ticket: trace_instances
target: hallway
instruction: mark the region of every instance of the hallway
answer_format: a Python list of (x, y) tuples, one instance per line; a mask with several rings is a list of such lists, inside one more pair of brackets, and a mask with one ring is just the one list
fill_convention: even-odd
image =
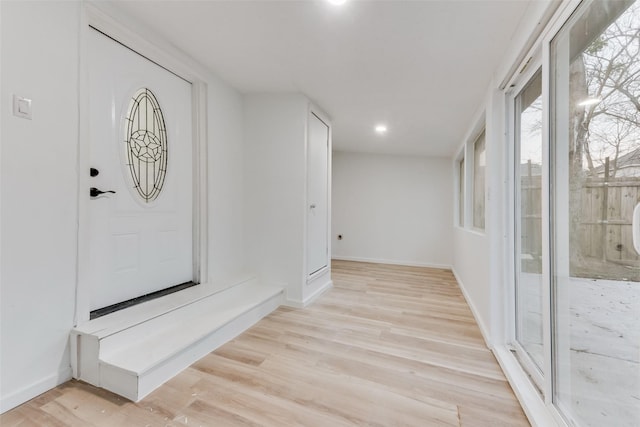
[(446, 270), (341, 261), (332, 261), (334, 287), (306, 309), (280, 308), (234, 340), (197, 362), (137, 404), (110, 393), (76, 381), (66, 383), (1, 416), (0, 423), (3, 427), (22, 426), (148, 426), (234, 426), (243, 425), (266, 426), (336, 426), (359, 425), (388, 426), (529, 426), (526, 418), (493, 355), (486, 347), (479, 330), (451, 272)]

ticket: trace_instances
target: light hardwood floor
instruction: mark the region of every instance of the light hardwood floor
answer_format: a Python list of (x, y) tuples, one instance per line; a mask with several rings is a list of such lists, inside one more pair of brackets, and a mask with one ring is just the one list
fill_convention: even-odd
[(71, 381), (1, 416), (1, 427), (20, 426), (314, 426), (529, 426), (526, 417), (492, 354), (485, 346), (479, 330), (451, 272), (444, 270), (339, 261), (332, 261), (334, 287), (306, 309), (280, 308), (242, 335), (200, 360), (137, 404), (80, 382)]

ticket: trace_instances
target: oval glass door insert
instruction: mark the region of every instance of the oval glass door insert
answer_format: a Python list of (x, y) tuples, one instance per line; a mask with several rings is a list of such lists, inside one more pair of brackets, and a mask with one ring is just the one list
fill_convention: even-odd
[(166, 176), (168, 155), (167, 133), (163, 115), (157, 99), (149, 88), (140, 88), (133, 96), (130, 102), (125, 120), (125, 139), (128, 169), (137, 193), (146, 204), (155, 200), (162, 190)]

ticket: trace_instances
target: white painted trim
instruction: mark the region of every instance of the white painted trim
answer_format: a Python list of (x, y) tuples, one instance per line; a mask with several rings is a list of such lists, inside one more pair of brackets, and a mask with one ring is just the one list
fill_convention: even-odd
[[(0, 197), (0, 242), (2, 242), (2, 223), (1, 219), (2, 205), (2, 197)], [(2, 56), (0, 53), (0, 83), (2, 80), (2, 70), (4, 69), (2, 66)], [(3, 400), (0, 396), (0, 415), (4, 412), (4, 407)], [(2, 163), (2, 138), (0, 138), (0, 166)], [(0, 172), (0, 195), (2, 191), (2, 175)], [(2, 353), (4, 352), (0, 351), (0, 367), (4, 366), (2, 362)], [(2, 31), (0, 31), (0, 47), (3, 43)], [(0, 24), (2, 21), (2, 7), (0, 4)], [(2, 286), (2, 276), (0, 273), (0, 289), (4, 289)], [(2, 307), (2, 292), (0, 292), (0, 307)], [(2, 258), (1, 254), (2, 252), (1, 246), (4, 246), (0, 244), (0, 261)], [(0, 108), (0, 115), (2, 112), (4, 108)]]
[(551, 111), (550, 101), (551, 97), (550, 92), (550, 46), (551, 38), (542, 42), (542, 131), (542, 141), (541, 202), (541, 215), (543, 219), (541, 229), (542, 237), (541, 241), (542, 247), (542, 317), (543, 347), (542, 386), (544, 403), (551, 405), (553, 401), (553, 384), (555, 373), (554, 369), (552, 339), (553, 332), (552, 313), (552, 284), (551, 257), (553, 253), (551, 230), (552, 217), (551, 204), (551, 170), (554, 166), (551, 161), (550, 155), (551, 151), (550, 121)]
[[(508, 65), (508, 70), (503, 69), (507, 67), (500, 67), (505, 71), (501, 74), (497, 73), (502, 76), (501, 83), (497, 86), (501, 90), (505, 90), (510, 85), (512, 80), (520, 73), (530, 57), (534, 56), (534, 52), (539, 46), (542, 38), (549, 24), (558, 10), (564, 5), (562, 0), (543, 0), (531, 2), (526, 11), (524, 17), (534, 16), (533, 17), (541, 16), (536, 21), (525, 40), (521, 41), (516, 58), (512, 60)], [(525, 29), (532, 25), (532, 21), (528, 22), (525, 20), (519, 24), (519, 29)], [(533, 8), (533, 10), (528, 9)]]
[(503, 191), (505, 192), (501, 208), (503, 213), (502, 238), (503, 249), (500, 258), (503, 265), (503, 283), (505, 291), (503, 298), (504, 309), (505, 333), (502, 344), (508, 344), (515, 336), (516, 327), (515, 322), (515, 260), (514, 256), (515, 250), (515, 214), (514, 210), (515, 206), (515, 151), (513, 142), (515, 137), (514, 122), (514, 94), (508, 91), (503, 93), (503, 99), (505, 104), (504, 115), (504, 127), (505, 137), (503, 141), (504, 146), (502, 164), (505, 169), (503, 177)]
[[(543, 114), (542, 133), (543, 154), (542, 189), (549, 189), (551, 180), (550, 171), (552, 166), (550, 160), (550, 59), (550, 43), (561, 28), (580, 4), (580, 0), (571, 0), (558, 4), (550, 4), (536, 28), (537, 36), (532, 35), (521, 53), (519, 63), (514, 63), (511, 69), (511, 75), (506, 75), (501, 88), (510, 85), (504, 92), (507, 118), (505, 131), (507, 135), (505, 166), (507, 170), (506, 178), (508, 191), (505, 209), (508, 213), (505, 223), (504, 234), (505, 251), (503, 251), (504, 269), (509, 291), (506, 296), (509, 315), (507, 319), (510, 328), (507, 340), (513, 343), (522, 360), (518, 360), (504, 343), (494, 349), (494, 353), (533, 426), (568, 426), (553, 403), (553, 395), (552, 310), (552, 283), (551, 244), (553, 240), (550, 231), (550, 221), (543, 221), (542, 236), (543, 263), (542, 267), (543, 285), (543, 337), (544, 355), (543, 378), (537, 381), (542, 388), (542, 397), (538, 392), (522, 365), (528, 365), (531, 372), (533, 365), (528, 356), (516, 342), (515, 322), (516, 322), (514, 285), (515, 281), (515, 211), (514, 186), (516, 165), (513, 146), (514, 137), (513, 120), (513, 100), (540, 67), (542, 70), (542, 86)], [(549, 191), (543, 191), (542, 206), (542, 217), (552, 219), (551, 203)], [(525, 70), (524, 65), (531, 61)]]
[(504, 201), (507, 194), (504, 176), (500, 169), (503, 164), (504, 146), (506, 140), (505, 129), (505, 115), (503, 93), (495, 88), (489, 92), (487, 103), (487, 118), (486, 122), (488, 143), (487, 148), (487, 165), (491, 165), (488, 169), (486, 178), (487, 182), (486, 230), (487, 234), (485, 238), (489, 253), (488, 266), (491, 315), (488, 321), (491, 333), (491, 338), (494, 345), (504, 343), (506, 335), (506, 306), (500, 302), (506, 292), (505, 278), (503, 268), (503, 259), (500, 255), (502, 250), (502, 229), (505, 219)]
[(485, 231), (478, 228), (472, 227), (469, 227), (462, 229), (470, 234), (475, 235), (481, 237), (486, 237), (487, 235), (487, 233)]
[[(459, 147), (456, 151), (457, 155), (454, 161), (454, 171), (458, 176), (454, 181), (459, 183), (459, 160), (464, 159), (464, 166), (463, 217), (463, 225), (460, 225), (459, 216), (457, 212), (453, 216), (458, 219), (457, 224), (458, 228), (486, 237), (486, 231), (488, 182), (485, 175), (485, 230), (479, 229), (473, 225), (473, 196), (474, 162), (474, 143), (483, 132), (485, 132), (485, 145), (489, 145), (486, 139), (487, 115), (486, 103), (482, 103), (475, 113), (471, 122), (473, 124), (467, 131)], [(455, 203), (455, 207), (459, 212), (459, 202)], [(458, 194), (458, 188), (454, 189)]]
[[(509, 90), (504, 93), (504, 99), (507, 116), (506, 130), (507, 140), (506, 149), (508, 156), (505, 160), (506, 174), (509, 183), (508, 188), (506, 213), (508, 226), (506, 233), (508, 249), (505, 258), (505, 268), (508, 272), (507, 283), (509, 300), (505, 304), (508, 308), (507, 322), (509, 323), (509, 332), (507, 336), (507, 344), (512, 346), (518, 356), (521, 366), (542, 390), (545, 386), (545, 376), (524, 348), (517, 340), (517, 276), (516, 265), (519, 261), (516, 249), (516, 241), (520, 238), (518, 229), (516, 229), (517, 215), (521, 201), (517, 199), (515, 192), (520, 172), (520, 163), (515, 156), (519, 156), (515, 141), (516, 137), (515, 128), (515, 101), (539, 70), (543, 81), (545, 78), (540, 44), (535, 44), (527, 56), (526, 69), (520, 68), (520, 72), (510, 82)], [(541, 84), (543, 104), (542, 147), (542, 167), (547, 169), (542, 171), (543, 176), (547, 173), (549, 164), (545, 154), (548, 141), (545, 137), (548, 133), (544, 112), (548, 110), (548, 106), (544, 105), (545, 93), (545, 85)], [(543, 370), (551, 350), (543, 338)], [(541, 232), (541, 241), (545, 242), (549, 232), (545, 231), (548, 222), (543, 221)], [(542, 278), (544, 287), (548, 287), (547, 281), (548, 277), (543, 268)], [(541, 210), (542, 218), (545, 218), (544, 200)], [(543, 264), (549, 255), (544, 255), (545, 249), (543, 242)], [(549, 193), (545, 191), (542, 196), (543, 200)]]
[(319, 288), (312, 294), (303, 301), (290, 299), (285, 297), (283, 301), (282, 305), (290, 307), (302, 309), (308, 307), (327, 291), (333, 287), (333, 281), (329, 279), (326, 283)]
[[(460, 218), (460, 204), (464, 202), (464, 195), (466, 192), (466, 188), (464, 188), (465, 183), (463, 181), (462, 195), (460, 192), (460, 162), (464, 160), (466, 163), (466, 151), (464, 146), (459, 149), (453, 160), (453, 167), (452, 167), (454, 176), (453, 183), (454, 204), (453, 227), (461, 230), (465, 230), (464, 223), (464, 218)], [(464, 210), (463, 215), (464, 217)]]
[(382, 264), (397, 265), (415, 267), (424, 267), (431, 268), (444, 269), (451, 270), (453, 265), (447, 264), (443, 264), (423, 262), (396, 260), (382, 259), (361, 257), (339, 256), (333, 255), (331, 260), (337, 260), (350, 261), (371, 263)]
[(78, 114), (78, 128), (79, 134), (77, 164), (78, 179), (77, 196), (77, 210), (78, 214), (77, 235), (76, 276), (74, 327), (90, 318), (90, 297), (91, 287), (87, 279), (90, 275), (89, 266), (90, 262), (88, 237), (90, 233), (89, 206), (85, 191), (90, 187), (90, 178), (86, 171), (90, 163), (88, 144), (90, 140), (89, 119), (89, 103), (88, 56), (88, 44), (86, 34), (89, 24), (88, 13), (83, 6), (80, 16), (79, 38), (78, 101), (79, 105)]
[[(523, 369), (528, 374), (531, 379), (540, 390), (544, 390), (545, 384), (545, 379), (541, 370), (534, 361), (530, 355), (521, 344), (520, 342), (514, 340), (510, 344), (510, 346), (516, 354), (518, 361)], [(543, 349), (543, 367), (546, 360), (544, 358), (548, 350)]]
[(285, 298), (283, 301), (282, 305), (288, 307), (299, 309), (301, 309), (305, 308), (305, 307), (304, 303), (300, 300)]
[[(460, 144), (455, 152), (458, 153), (464, 152), (465, 156), (465, 163), (469, 156), (468, 149), (469, 145), (473, 143), (481, 133), (484, 130), (486, 130), (486, 119), (487, 111), (485, 102), (482, 102), (474, 114), (470, 122), (473, 126), (468, 127)], [(488, 90), (485, 96), (485, 101), (488, 97)]]
[(320, 297), (320, 296), (333, 287), (333, 282), (329, 277), (329, 280), (303, 301), (303, 307), (307, 307)]
[[(305, 117), (304, 136), (305, 140), (304, 149), (304, 174), (305, 178), (304, 195), (303, 225), (304, 229), (303, 234), (303, 260), (304, 264), (303, 273), (303, 282), (304, 286), (311, 284), (316, 278), (326, 273), (330, 273), (331, 269), (330, 265), (332, 249), (332, 241), (331, 237), (332, 227), (332, 190), (332, 126), (330, 117), (322, 109), (312, 102), (310, 100), (307, 105), (307, 116)], [(328, 127), (327, 156), (327, 252), (327, 265), (321, 269), (310, 274), (309, 272), (307, 252), (308, 236), (308, 207), (310, 203), (309, 198), (308, 160), (309, 130), (309, 120), (312, 113)]]
[(0, 414), (5, 412), (22, 404), (59, 385), (72, 379), (72, 370), (70, 366), (68, 366), (55, 373), (51, 374), (32, 384), (22, 388), (8, 395), (2, 397), (0, 401)]
[(98, 0), (83, 0), (83, 13), (88, 19), (87, 23), (91, 25), (123, 43), (130, 48), (142, 54), (150, 60), (157, 63), (191, 83), (198, 81), (206, 81), (211, 74), (209, 70), (182, 51), (178, 49), (168, 40), (143, 23), (133, 18), (118, 8), (115, 3)]
[(117, 40), (147, 58), (188, 81), (192, 84), (193, 166), (194, 171), (193, 190), (193, 251), (194, 279), (204, 283), (208, 282), (208, 233), (208, 212), (207, 149), (208, 145), (207, 124), (207, 88), (206, 81), (208, 73), (205, 69), (153, 32), (142, 25), (135, 25), (136, 31), (130, 30), (134, 25), (130, 18), (108, 4), (85, 0), (82, 4), (79, 33), (79, 101), (78, 186), (78, 206), (76, 304), (74, 316), (74, 327), (89, 320), (90, 309), (89, 254), (89, 200), (85, 192), (89, 185), (89, 140), (90, 136), (89, 121), (89, 99), (90, 95), (87, 54), (88, 48), (88, 36), (91, 26)]
[(208, 117), (208, 105), (207, 101), (208, 95), (208, 88), (205, 82), (198, 80), (192, 84), (193, 140), (193, 181), (194, 185), (193, 210), (193, 269), (194, 275), (193, 282), (202, 284), (211, 282), (209, 275), (208, 238)]
[(488, 332), (488, 330), (473, 301), (466, 289), (463, 282), (458, 274), (455, 269), (456, 268), (451, 268), (451, 270), (473, 315), (475, 320), (479, 327), (482, 336), (488, 348), (493, 349), (492, 343), (490, 339), (491, 336)]
[(543, 266), (542, 270), (544, 279), (543, 296), (543, 344), (546, 350), (544, 365), (544, 400), (547, 405), (553, 407), (554, 415), (566, 425), (563, 418), (554, 403), (554, 378), (557, 372), (555, 369), (553, 341), (554, 315), (555, 294), (553, 290), (554, 284), (554, 264), (552, 260), (555, 248), (551, 246), (554, 239), (552, 225), (555, 220), (552, 205), (555, 194), (551, 195), (552, 172), (555, 176), (555, 164), (552, 164), (551, 137), (550, 131), (551, 117), (551, 42), (580, 5), (581, 0), (571, 0), (564, 3), (559, 9), (541, 36), (542, 56), (542, 63), (543, 71), (542, 75), (543, 113), (543, 161), (548, 167), (543, 170), (541, 186), (544, 191), (542, 200), (543, 218), (546, 216), (550, 221), (543, 221)]
[(532, 383), (514, 355), (511, 352), (507, 346), (501, 345), (493, 348), (492, 350), (497, 360), (509, 382), (524, 411), (533, 427), (568, 427), (556, 410), (552, 405), (545, 404), (538, 391)]
[[(466, 173), (465, 178), (465, 229), (469, 232), (476, 235), (484, 237), (486, 236), (485, 230), (475, 226), (474, 221), (475, 197), (475, 144), (481, 134), (484, 132), (485, 136), (485, 158), (487, 154), (488, 143), (486, 131), (487, 117), (487, 110), (486, 105), (483, 105), (482, 112), (472, 128), (465, 143), (467, 154), (467, 158), (465, 162)], [(485, 228), (487, 220), (487, 191), (488, 181), (486, 173), (489, 170), (485, 168), (485, 174), (484, 203), (485, 211), (483, 215), (485, 216)]]

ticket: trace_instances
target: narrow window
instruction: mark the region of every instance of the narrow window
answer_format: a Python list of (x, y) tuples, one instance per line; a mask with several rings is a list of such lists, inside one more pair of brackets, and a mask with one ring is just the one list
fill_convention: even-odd
[(464, 199), (465, 201), (464, 193), (465, 171), (465, 161), (463, 156), (458, 165), (458, 181), (459, 185), (458, 194), (458, 206), (459, 226), (464, 228), (465, 224), (465, 217), (464, 219), (465, 206)]
[(486, 141), (484, 130), (474, 143), (474, 172), (473, 177), (474, 181), (473, 186), (473, 227), (484, 230), (485, 226), (485, 177), (486, 155)]

